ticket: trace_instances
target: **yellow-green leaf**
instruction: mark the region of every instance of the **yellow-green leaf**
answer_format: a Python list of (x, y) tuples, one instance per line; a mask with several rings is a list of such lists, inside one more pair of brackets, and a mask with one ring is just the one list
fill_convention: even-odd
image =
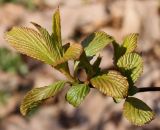
[[(46, 29), (37, 24), (33, 22), (31, 22), (38, 30), (39, 32), (42, 36), (50, 50), (51, 53), (53, 53), (55, 60), (56, 61), (57, 61), (61, 58), (62, 54), (63, 53), (59, 50), (62, 50), (62, 45), (61, 47), (59, 46), (58, 45), (58, 44), (55, 39), (52, 38)], [(54, 64), (53, 65), (54, 67)]]
[(124, 41), (122, 45), (126, 50), (125, 54), (126, 53), (129, 53), (134, 51), (136, 49), (137, 45), (138, 34), (136, 33), (132, 33), (128, 35), (124, 38)]
[(11, 31), (7, 32), (5, 36), (6, 40), (10, 43), (10, 45), (20, 52), (29, 56), (45, 62), (46, 63), (52, 65), (56, 64), (56, 62), (59, 57), (59, 55), (55, 53), (57, 52), (54, 48), (51, 42), (49, 34), (48, 35), (47, 31), (43, 30), (45, 34), (45, 37), (41, 34), (34, 30), (30, 28), (22, 27), (14, 27)]
[(106, 46), (113, 41), (113, 38), (105, 33), (106, 32), (95, 32), (93, 33), (87, 37), (87, 38), (82, 41), (82, 45), (84, 46), (86, 55), (89, 56), (93, 56), (100, 51)]
[(42, 101), (51, 97), (58, 93), (64, 86), (66, 82), (67, 81), (59, 81), (51, 85), (39, 88), (35, 88), (28, 92), (26, 96), (25, 96), (21, 105), (20, 108), (21, 113), (24, 115), (28, 114), (31, 110), (35, 108), (42, 103)]
[(63, 56), (63, 60), (65, 61), (70, 60), (74, 60), (79, 59), (80, 55), (82, 54), (83, 50), (82, 46), (79, 44), (75, 43), (71, 45), (70, 46), (66, 51)]
[(128, 90), (128, 83), (126, 77), (122, 76), (121, 74), (116, 71), (109, 71), (109, 72), (100, 76), (97, 76), (91, 79), (91, 84), (100, 91), (105, 94), (112, 97), (117, 98), (125, 98), (127, 96)]
[(123, 113), (126, 118), (132, 123), (135, 125), (141, 126), (150, 122), (154, 117), (154, 113), (148, 105), (147, 105), (142, 101), (136, 98), (132, 97), (128, 97), (125, 102), (124, 105)]
[[(61, 23), (60, 14), (59, 7), (54, 14), (53, 16), (52, 23), (52, 27), (53, 35), (52, 33), (53, 39), (56, 41), (58, 48), (62, 49), (60, 48), (62, 48), (62, 44), (61, 31)], [(61, 49), (60, 51), (62, 51)]]
[(88, 85), (84, 84), (78, 84), (73, 86), (69, 89), (69, 90), (66, 95), (66, 100), (75, 107), (79, 106), (84, 99), (88, 94), (90, 90), (90, 87)]
[(135, 82), (139, 77), (142, 73), (143, 69), (143, 61), (141, 56), (140, 56), (136, 53), (128, 53), (119, 58), (118, 63), (117, 61), (117, 65), (122, 73), (126, 76), (131, 84), (135, 83)]

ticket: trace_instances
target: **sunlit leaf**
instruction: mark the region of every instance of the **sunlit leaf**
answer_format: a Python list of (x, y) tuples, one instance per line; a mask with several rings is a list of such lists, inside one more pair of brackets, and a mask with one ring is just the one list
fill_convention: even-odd
[(126, 76), (131, 84), (135, 83), (135, 82), (139, 77), (142, 73), (143, 69), (143, 61), (141, 56), (140, 56), (136, 53), (128, 53), (124, 55), (118, 60), (117, 65), (122, 73)]
[(73, 86), (72, 86), (67, 93), (66, 97), (67, 101), (75, 107), (79, 106), (84, 99), (88, 94), (90, 90), (90, 87), (88, 85), (84, 84), (78, 84)]
[(97, 76), (91, 79), (91, 83), (93, 86), (94, 87), (101, 91), (103, 93), (109, 96), (116, 98), (123, 98), (127, 96), (128, 90), (128, 83), (126, 78), (119, 73), (115, 71), (109, 71), (109, 72), (100, 76)]
[(21, 113), (24, 115), (28, 114), (31, 110), (35, 108), (42, 103), (42, 101), (51, 97), (58, 93), (64, 86), (66, 82), (67, 81), (59, 81), (51, 85), (39, 88), (35, 88), (28, 92), (26, 96), (25, 96), (21, 105), (20, 108)]
[(116, 64), (119, 58), (125, 54), (127, 53), (131, 53), (132, 52), (136, 49), (137, 45), (138, 34), (137, 33), (133, 33), (128, 35), (124, 38), (124, 41), (122, 45), (115, 42), (116, 41), (113, 42), (114, 52), (114, 63)]
[(62, 52), (59, 51), (63, 48), (61, 47), (63, 46), (59, 47), (58, 44), (55, 39), (52, 38), (46, 29), (37, 24), (33, 22), (31, 22), (38, 30), (40, 34), (41, 34), (46, 43), (49, 47), (51, 53), (53, 53), (55, 60), (59, 60), (61, 58)]
[(124, 41), (122, 45), (125, 49), (127, 51), (124, 53), (129, 53), (134, 51), (137, 46), (137, 44), (138, 34), (136, 33), (132, 33), (128, 35), (124, 38)]
[[(61, 23), (60, 14), (59, 7), (54, 14), (53, 16), (52, 23), (52, 28), (53, 34), (52, 35), (54, 40), (55, 40), (58, 47), (58, 48), (62, 49), (62, 45), (61, 30)], [(62, 51), (61, 49), (60, 52)]]
[(149, 106), (148, 106), (142, 101), (136, 98), (132, 97), (128, 97), (125, 102), (124, 105), (123, 113), (126, 118), (132, 123), (135, 125), (141, 126), (150, 122), (154, 117), (154, 113)]
[(54, 48), (52, 43), (51, 42), (49, 34), (44, 30), (43, 30), (45, 34), (45, 37), (41, 35), (41, 34), (34, 30), (30, 28), (22, 27), (14, 27), (11, 31), (7, 32), (5, 36), (6, 39), (10, 44), (12, 46), (17, 50), (20, 52), (29, 56), (45, 62), (46, 63), (52, 65), (56, 64), (56, 62), (59, 57), (59, 55), (55, 53), (57, 52)]
[(113, 41), (113, 38), (105, 33), (106, 32), (94, 32), (85, 39), (84, 40), (83, 42), (82, 40), (82, 45), (84, 46), (86, 55), (89, 56), (93, 56), (100, 51), (106, 46)]
[(79, 44), (76, 43), (71, 45), (70, 46), (66, 51), (63, 56), (63, 60), (65, 61), (70, 60), (74, 60), (79, 59), (80, 55), (82, 54), (83, 50), (82, 46)]

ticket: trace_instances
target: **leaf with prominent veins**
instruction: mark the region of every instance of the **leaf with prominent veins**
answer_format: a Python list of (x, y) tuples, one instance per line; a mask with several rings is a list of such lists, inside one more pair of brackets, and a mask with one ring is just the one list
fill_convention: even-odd
[(38, 30), (39, 32), (42, 36), (46, 43), (49, 47), (51, 53), (53, 53), (53, 54), (56, 59), (55, 58), (56, 61), (60, 59), (62, 55), (62, 52), (59, 51), (62, 49), (62, 46), (58, 46), (58, 44), (55, 39), (52, 38), (46, 29), (37, 24), (33, 22), (31, 22)]
[(85, 52), (87, 56), (93, 56), (100, 51), (110, 43), (113, 41), (113, 38), (105, 33), (106, 32), (95, 32), (93, 33), (87, 37), (87, 38), (82, 41), (82, 44), (84, 48)]
[(52, 29), (53, 33), (52, 36), (54, 40), (55, 40), (58, 47), (59, 49), (60, 47), (60, 52), (62, 52), (62, 45), (61, 30), (61, 23), (60, 14), (59, 7), (55, 12), (53, 16), (52, 23)]
[(24, 98), (20, 107), (20, 110), (23, 115), (24, 115), (28, 114), (31, 110), (35, 108), (42, 103), (42, 101), (54, 96), (63, 88), (66, 82), (67, 81), (59, 81), (51, 85), (39, 88), (35, 88), (28, 92), (26, 96)]
[(147, 105), (142, 101), (136, 98), (132, 97), (128, 97), (125, 102), (124, 105), (123, 113), (126, 118), (132, 123), (135, 125), (141, 126), (148, 123), (152, 120), (153, 120), (154, 116), (154, 113), (148, 105)]
[(126, 36), (122, 45), (126, 50), (125, 53), (130, 53), (134, 51), (136, 49), (137, 45), (138, 34), (136, 33), (132, 33)]
[(83, 49), (81, 45), (76, 43), (75, 43), (71, 45), (70, 46), (66, 51), (63, 56), (63, 60), (65, 61), (72, 60), (80, 59), (79, 58), (81, 55), (83, 51)]
[(128, 92), (128, 83), (126, 77), (122, 76), (121, 74), (116, 71), (109, 71), (108, 73), (98, 76), (95, 77), (91, 79), (91, 84), (100, 91), (105, 94), (112, 97), (117, 98), (125, 98), (127, 96)]
[(57, 59), (51, 51), (51, 50), (54, 51), (56, 50), (52, 50), (51, 46), (50, 44), (52, 43), (47, 43), (44, 37), (42, 37), (42, 35), (36, 31), (30, 28), (22, 27), (14, 27), (12, 30), (6, 33), (5, 38), (10, 44), (10, 45), (23, 54), (25, 54), (31, 57), (35, 58), (44, 62), (51, 65), (55, 63), (57, 61), (54, 59)]
[(88, 85), (84, 84), (78, 84), (73, 86), (72, 86), (67, 93), (66, 98), (67, 101), (75, 107), (79, 106), (80, 104), (88, 94), (90, 90), (90, 87)]
[(120, 58), (119, 59), (117, 63), (117, 65), (121, 72), (128, 78), (129, 82), (133, 85), (135, 82), (139, 77), (142, 73), (143, 69), (143, 60), (141, 56), (136, 53), (128, 53), (124, 55)]

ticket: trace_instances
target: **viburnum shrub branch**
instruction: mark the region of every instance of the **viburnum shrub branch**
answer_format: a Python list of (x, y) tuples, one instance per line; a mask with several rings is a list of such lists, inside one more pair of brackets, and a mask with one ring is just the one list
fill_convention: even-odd
[[(106, 95), (112, 97), (114, 102), (118, 103), (124, 99), (123, 114), (132, 124), (140, 126), (150, 122), (154, 117), (154, 113), (149, 106), (148, 106), (142, 101), (132, 96), (138, 92), (153, 91), (160, 91), (160, 88), (136, 88), (135, 83), (142, 73), (143, 69), (143, 62), (142, 58), (135, 50), (137, 46), (137, 42), (138, 34), (134, 33), (127, 35), (122, 43), (122, 44), (117, 43), (115, 39), (104, 32), (95, 32), (90, 35), (84, 39), (81, 43), (69, 43), (64, 45), (62, 44), (61, 31), (60, 16), (59, 9), (57, 9), (53, 16), (52, 34), (49, 34), (47, 30), (39, 25), (32, 22), (36, 29), (29, 28), (25, 27), (13, 27), (10, 31), (5, 33), (5, 38), (11, 46), (21, 53), (29, 56), (50, 65), (61, 72), (66, 76), (67, 80), (61, 80), (54, 83), (50, 85), (44, 87), (34, 88), (26, 94), (20, 107), (20, 110), (23, 115), (26, 115), (39, 106), (43, 101), (56, 95), (60, 91), (64, 88), (65, 84), (69, 84), (70, 88), (66, 94), (66, 99), (69, 103), (77, 108), (89, 93), (91, 88), (94, 88)], [(99, 53), (102, 49), (109, 45), (109, 44), (113, 44), (114, 52), (113, 62), (115, 70), (102, 71), (99, 67), (102, 59)], [(71, 74), (68, 65), (68, 61), (70, 60), (74, 61), (74, 75)], [(79, 74), (82, 70), (87, 76), (85, 78), (81, 79)], [(96, 59), (91, 65), (91, 61), (93, 58)]]

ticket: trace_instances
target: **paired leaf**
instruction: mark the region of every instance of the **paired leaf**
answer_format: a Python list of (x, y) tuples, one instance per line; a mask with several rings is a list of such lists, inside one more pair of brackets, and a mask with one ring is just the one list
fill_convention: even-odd
[(134, 51), (136, 49), (137, 45), (138, 34), (136, 33), (132, 33), (126, 36), (122, 45), (125, 49), (126, 47), (126, 52), (124, 53), (130, 53)]
[(106, 46), (113, 41), (113, 38), (105, 33), (106, 32), (94, 32), (94, 33), (90, 35), (83, 41), (82, 42), (83, 47), (85, 47), (85, 49), (84, 49), (87, 56), (93, 56), (98, 52), (100, 51)]
[(75, 107), (79, 106), (84, 99), (88, 94), (90, 90), (90, 87), (88, 85), (84, 84), (78, 84), (73, 86), (72, 86), (67, 93), (66, 98), (67, 101)]
[(118, 60), (117, 65), (121, 72), (128, 78), (130, 84), (131, 82), (131, 84), (135, 83), (135, 82), (139, 77), (142, 73), (143, 69), (143, 61), (141, 57), (142, 56), (137, 55), (139, 54), (133, 53), (128, 53), (124, 55)]
[(94, 87), (101, 91), (103, 93), (109, 96), (116, 98), (125, 98), (127, 96), (128, 90), (128, 83), (126, 78), (119, 73), (115, 71), (110, 71), (106, 74), (104, 74), (100, 76), (95, 77), (91, 79), (91, 83), (93, 86)]
[(123, 113), (126, 118), (132, 123), (135, 125), (141, 126), (150, 122), (154, 117), (154, 113), (151, 109), (151, 108), (147, 106), (144, 102), (136, 98), (132, 97), (128, 97), (125, 102), (124, 105)]
[(59, 81), (51, 85), (44, 87), (39, 88), (35, 88), (28, 92), (26, 96), (25, 96), (21, 105), (20, 108), (21, 113), (24, 115), (28, 114), (31, 110), (35, 108), (42, 103), (42, 101), (56, 95), (64, 86), (66, 82), (67, 81)]

